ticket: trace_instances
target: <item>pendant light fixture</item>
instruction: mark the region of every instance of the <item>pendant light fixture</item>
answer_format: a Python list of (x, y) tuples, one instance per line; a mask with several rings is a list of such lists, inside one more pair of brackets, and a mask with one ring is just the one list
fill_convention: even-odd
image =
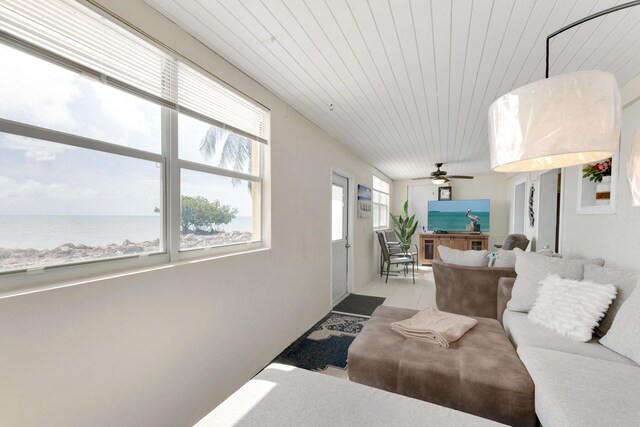
[(558, 168), (587, 163), (610, 157), (618, 150), (620, 134), (621, 106), (619, 89), (614, 75), (603, 71), (582, 71), (564, 74), (549, 78), (549, 47), (550, 39), (569, 29), (603, 15), (640, 4), (640, 0), (626, 3), (598, 12), (566, 26), (548, 36), (546, 40), (546, 78), (521, 87), (497, 99), (489, 108), (489, 137), (492, 169), (497, 172), (522, 172)]

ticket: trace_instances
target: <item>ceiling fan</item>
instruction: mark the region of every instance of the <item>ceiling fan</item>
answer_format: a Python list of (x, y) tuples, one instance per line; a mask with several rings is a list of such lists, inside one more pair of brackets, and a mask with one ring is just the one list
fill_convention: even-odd
[(447, 183), (452, 179), (473, 179), (473, 176), (457, 175), (447, 175), (447, 172), (440, 169), (443, 165), (443, 163), (435, 163), (437, 170), (432, 172), (430, 176), (428, 177), (415, 178), (415, 180), (424, 179), (431, 179), (433, 184), (439, 185)]

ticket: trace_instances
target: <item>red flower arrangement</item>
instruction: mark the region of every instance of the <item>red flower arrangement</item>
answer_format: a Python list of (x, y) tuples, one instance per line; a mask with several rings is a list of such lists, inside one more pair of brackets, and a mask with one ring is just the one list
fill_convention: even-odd
[(591, 165), (591, 164), (586, 165), (583, 169), (583, 178), (589, 178), (589, 181), (601, 183), (604, 176), (611, 176), (612, 162), (612, 158), (608, 159)]

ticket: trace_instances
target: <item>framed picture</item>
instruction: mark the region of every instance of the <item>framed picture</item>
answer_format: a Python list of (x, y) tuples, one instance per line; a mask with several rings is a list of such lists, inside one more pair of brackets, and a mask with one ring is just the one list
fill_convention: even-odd
[(452, 187), (450, 186), (440, 186), (442, 187), (438, 187), (438, 200), (441, 201), (448, 201), (452, 200)]
[(372, 192), (371, 188), (358, 184), (357, 205), (358, 206), (357, 210), (358, 218), (370, 218), (372, 209)]
[(611, 158), (582, 165), (579, 172), (578, 193), (576, 214), (616, 214), (616, 209), (618, 170), (619, 162), (618, 155), (616, 154)]

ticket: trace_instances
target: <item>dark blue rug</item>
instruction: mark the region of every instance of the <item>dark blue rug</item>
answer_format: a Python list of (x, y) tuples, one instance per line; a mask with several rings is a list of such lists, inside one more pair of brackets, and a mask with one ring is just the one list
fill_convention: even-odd
[(359, 315), (371, 316), (376, 308), (384, 303), (385, 299), (384, 297), (378, 297), (365, 295), (351, 294), (333, 308), (333, 311), (338, 312)]
[(331, 312), (280, 354), (273, 362), (285, 364), (338, 377), (346, 378), (347, 356), (349, 347), (369, 317)]

